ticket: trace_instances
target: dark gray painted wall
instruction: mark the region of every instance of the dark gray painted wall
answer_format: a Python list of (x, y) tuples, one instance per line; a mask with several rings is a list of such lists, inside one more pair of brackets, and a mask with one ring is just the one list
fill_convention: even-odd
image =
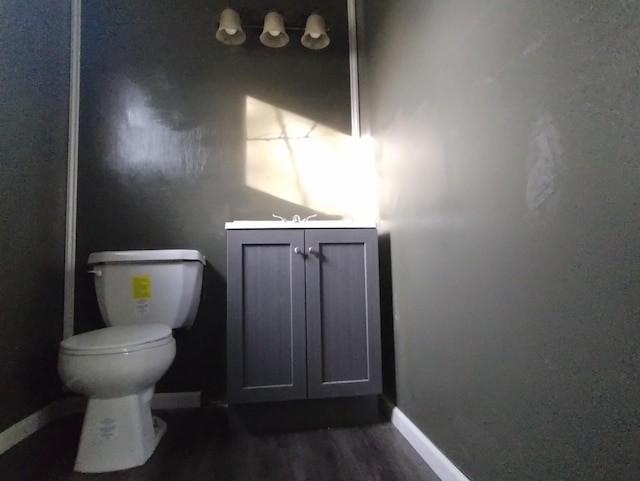
[(61, 392), (56, 370), (57, 345), (62, 336), (62, 315), (64, 260), (64, 230), (68, 109), (70, 8), (66, 2), (44, 1), (33, 5), (28, 2), (5, 0), (0, 5), (0, 136), (0, 384), (2, 391), (0, 398), (0, 432), (49, 403)]
[(473, 480), (538, 480), (545, 479), (636, 480), (640, 471), (639, 361), (640, 341), (640, 100), (638, 60), (640, 56), (640, 3), (628, 0), (595, 2), (407, 1), (367, 1), (364, 5), (372, 128), (377, 142), (383, 182), (381, 196), (382, 216), (390, 231), (393, 268), (398, 406)]
[[(249, 96), (318, 121), (341, 132), (350, 131), (349, 83), (346, 2), (323, 2), (320, 12), (330, 25), (331, 46), (321, 52), (304, 49), (299, 42), (300, 32), (291, 32), (291, 43), (281, 50), (269, 49), (258, 43), (258, 30), (247, 30), (247, 43), (233, 49), (214, 41), (215, 17), (228, 5), (225, 1), (183, 0), (115, 2), (91, 1), (83, 3), (83, 16), (78, 231), (77, 332), (101, 326), (91, 280), (82, 269), (90, 252), (100, 250), (182, 247), (200, 249), (208, 258), (203, 300), (193, 329), (178, 333), (177, 359), (157, 389), (167, 391), (204, 390), (207, 396), (223, 397), (225, 382), (226, 240), (223, 222), (236, 219), (265, 219), (276, 213), (287, 216), (312, 214), (308, 208), (292, 204), (245, 186), (245, 98)], [(286, 0), (269, 4), (282, 12), (289, 23), (298, 24), (318, 6), (314, 2)], [(245, 24), (259, 24), (267, 11), (262, 6), (250, 7), (253, 2), (233, 2), (245, 17)]]

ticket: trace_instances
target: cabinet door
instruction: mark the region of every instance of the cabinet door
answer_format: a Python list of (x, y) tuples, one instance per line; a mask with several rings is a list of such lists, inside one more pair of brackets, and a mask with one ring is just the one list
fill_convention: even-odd
[(310, 398), (347, 396), (380, 393), (382, 388), (381, 373), (378, 254), (377, 249), (377, 234), (375, 229), (310, 229), (306, 231), (307, 339), (308, 391)]
[(302, 254), (304, 247), (304, 235), (303, 230), (228, 230), (228, 322), (227, 326), (228, 392), (229, 402), (248, 402), (306, 398), (306, 360), (304, 272), (304, 256), (293, 252), (297, 246)]

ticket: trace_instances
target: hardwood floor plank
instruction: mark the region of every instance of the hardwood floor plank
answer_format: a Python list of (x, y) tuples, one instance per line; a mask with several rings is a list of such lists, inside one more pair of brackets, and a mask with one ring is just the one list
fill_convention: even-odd
[(88, 475), (73, 472), (73, 464), (82, 421), (80, 416), (71, 416), (50, 425), (0, 456), (0, 479), (7, 481), (45, 480), (50, 481), (337, 481), (439, 481), (436, 476), (391, 424), (387, 422), (351, 427), (329, 428), (296, 431), (252, 433), (223, 407), (161, 412), (159, 416), (168, 422), (168, 431), (154, 454), (144, 466), (123, 471)]

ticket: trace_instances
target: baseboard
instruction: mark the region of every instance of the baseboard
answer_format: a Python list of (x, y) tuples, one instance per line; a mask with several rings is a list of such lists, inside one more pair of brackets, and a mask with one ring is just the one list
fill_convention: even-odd
[(65, 415), (66, 411), (64, 400), (57, 400), (18, 422), (0, 433), (0, 455), (6, 451), (51, 422)]
[[(56, 420), (72, 414), (85, 412), (86, 404), (86, 399), (78, 396), (69, 396), (55, 401), (8, 428), (0, 433), (0, 455), (48, 424)], [(169, 410), (173, 409), (196, 408), (201, 406), (201, 392), (179, 392), (177, 393), (158, 393), (154, 395), (151, 404), (152, 409)]]
[(392, 423), (442, 481), (470, 481), (435, 445), (432, 441), (428, 439), (410, 419), (395, 406), (386, 397), (382, 397), (382, 410), (388, 416)]

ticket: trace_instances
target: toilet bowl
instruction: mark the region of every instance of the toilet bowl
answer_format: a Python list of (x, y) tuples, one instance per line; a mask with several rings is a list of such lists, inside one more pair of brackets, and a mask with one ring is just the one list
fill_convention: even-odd
[(187, 250), (159, 250), (155, 251), (128, 251), (93, 253), (89, 258), (95, 283), (98, 302), (103, 319), (108, 327), (70, 337), (59, 344), (58, 369), (61, 380), (70, 390), (88, 397), (87, 405), (74, 470), (79, 472), (96, 473), (123, 470), (144, 464), (152, 454), (166, 430), (166, 423), (151, 414), (150, 404), (156, 383), (170, 367), (176, 354), (176, 344), (172, 332), (173, 328), (188, 327), (193, 323), (199, 303), (203, 268), (206, 259), (199, 252)]
[(167, 426), (160, 420), (151, 416), (150, 404), (155, 384), (169, 368), (175, 356), (175, 341), (168, 326), (152, 324), (108, 327), (69, 338), (61, 343), (58, 364), (58, 370), (63, 383), (72, 390), (89, 398), (74, 469), (79, 472), (102, 472), (120, 470), (144, 464), (154, 451)]

